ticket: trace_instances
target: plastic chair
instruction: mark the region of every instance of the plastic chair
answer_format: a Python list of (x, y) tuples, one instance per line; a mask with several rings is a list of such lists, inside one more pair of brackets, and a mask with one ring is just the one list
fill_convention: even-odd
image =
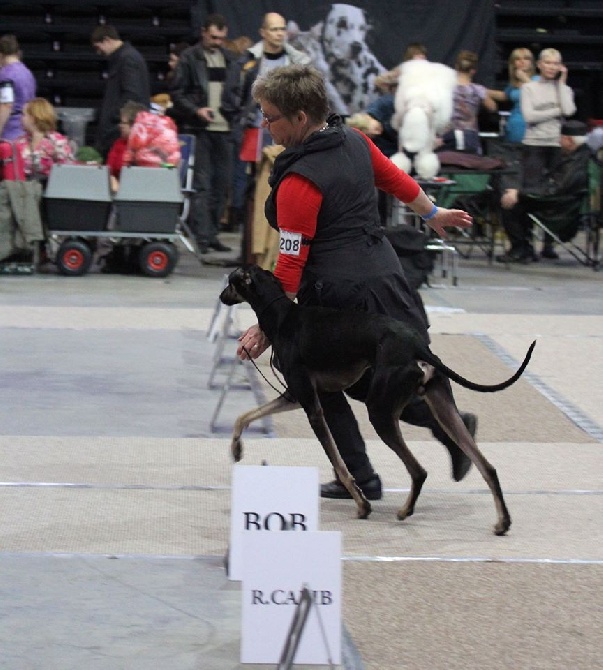
[(193, 246), (194, 236), (187, 223), (190, 212), (190, 200), (195, 191), (193, 187), (195, 158), (196, 140), (195, 136), (190, 134), (179, 134), (178, 137), (181, 152), (180, 175), (181, 192), (183, 197), (183, 202), (179, 217), (179, 226), (185, 233), (187, 238), (182, 240), (191, 252), (195, 253), (195, 249)]

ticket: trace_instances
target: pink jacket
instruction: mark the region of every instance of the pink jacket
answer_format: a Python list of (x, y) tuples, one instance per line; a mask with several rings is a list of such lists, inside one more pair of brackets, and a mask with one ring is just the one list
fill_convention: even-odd
[(165, 164), (177, 166), (180, 162), (181, 156), (176, 126), (172, 119), (166, 116), (154, 114), (150, 112), (139, 112), (129, 134), (127, 147), (124, 156), (124, 165), (133, 165), (145, 167), (159, 167)]

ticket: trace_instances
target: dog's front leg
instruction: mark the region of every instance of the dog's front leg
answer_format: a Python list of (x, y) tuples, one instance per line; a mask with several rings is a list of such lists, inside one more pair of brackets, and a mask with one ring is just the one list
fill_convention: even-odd
[(235, 421), (231, 442), (231, 453), (235, 462), (239, 462), (242, 457), (243, 450), (242, 433), (251, 423), (263, 417), (278, 413), (290, 411), (300, 408), (300, 404), (292, 401), (287, 400), (285, 396), (281, 396), (241, 415)]
[(441, 376), (437, 376), (428, 383), (424, 397), (436, 419), (447, 433), (470, 459), (482, 475), (493, 495), (498, 518), (493, 530), (496, 535), (505, 535), (511, 526), (511, 518), (504, 499), (502, 489), (495, 469), (487, 460), (481, 452), (464, 424), (456, 406), (449, 381)]
[(309, 410), (305, 409), (310, 424), (332, 465), (337, 477), (348, 491), (356, 503), (358, 510), (357, 515), (359, 519), (365, 519), (371, 514), (371, 507), (370, 503), (356, 483), (344, 462), (339, 452), (328, 427), (325, 420), (323, 411), (317, 397), (316, 404)]
[(332, 465), (338, 478), (348, 491), (356, 503), (358, 511), (357, 516), (361, 519), (367, 518), (371, 511), (371, 505), (355, 482), (340, 454), (326, 422), (323, 409), (312, 381), (306, 374), (299, 374), (299, 368), (297, 373), (286, 378), (287, 384), (290, 391), (299, 401), (307, 416), (310, 424)]

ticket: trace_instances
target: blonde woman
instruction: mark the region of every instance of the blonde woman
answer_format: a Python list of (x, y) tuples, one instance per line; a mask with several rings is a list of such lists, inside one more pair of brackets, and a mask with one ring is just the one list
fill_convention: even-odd
[(25, 133), (15, 140), (15, 144), (23, 159), (26, 177), (30, 179), (38, 179), (44, 182), (48, 177), (53, 165), (74, 162), (74, 157), (72, 148), (68, 138), (56, 131), (57, 119), (54, 107), (45, 98), (34, 98), (26, 104), (23, 110), (22, 123)]
[(525, 133), (525, 121), (521, 112), (520, 97), (521, 86), (534, 78), (535, 72), (534, 56), (528, 48), (520, 47), (513, 50), (509, 56), (508, 63), (509, 82), (504, 91), (489, 90), (490, 97), (499, 102), (510, 102), (512, 106), (504, 131), (504, 140), (511, 143), (521, 143)]

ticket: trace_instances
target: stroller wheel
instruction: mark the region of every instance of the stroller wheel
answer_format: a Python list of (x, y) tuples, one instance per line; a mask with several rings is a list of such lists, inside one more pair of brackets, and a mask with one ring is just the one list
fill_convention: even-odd
[(170, 242), (156, 242), (146, 243), (139, 252), (139, 265), (142, 272), (148, 276), (161, 278), (169, 275), (174, 269), (178, 259), (178, 252), (175, 246)]
[(87, 273), (91, 265), (92, 259), (92, 251), (89, 245), (84, 241), (80, 239), (72, 239), (62, 242), (57, 253), (56, 260), (57, 267), (61, 273), (67, 276), (81, 276)]

